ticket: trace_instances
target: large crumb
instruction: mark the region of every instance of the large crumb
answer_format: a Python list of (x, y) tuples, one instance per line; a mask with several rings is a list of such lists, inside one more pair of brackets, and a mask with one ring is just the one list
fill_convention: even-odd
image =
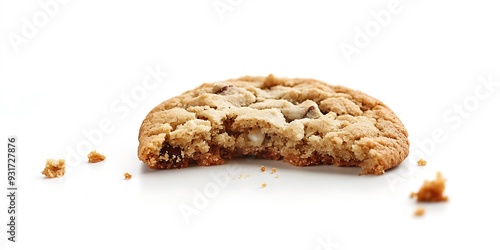
[(427, 162), (423, 159), (421, 159), (417, 161), (417, 165), (420, 166), (426, 166)]
[(415, 209), (414, 214), (414, 215), (418, 217), (424, 215), (425, 213), (425, 208), (421, 207), (419, 207)]
[(100, 162), (105, 160), (107, 158), (104, 155), (99, 153), (94, 150), (88, 154), (88, 162), (91, 163), (95, 163)]
[(445, 183), (446, 179), (443, 178), (441, 173), (437, 171), (436, 180), (431, 181), (425, 180), (421, 188), (417, 193), (413, 192), (410, 196), (412, 198), (416, 197), (418, 202), (438, 202), (447, 201), (448, 197), (443, 195), (445, 187)]
[(271, 171), (272, 174), (276, 173), (277, 169), (276, 168), (272, 168)]
[(260, 170), (261, 172), (265, 172), (266, 171), (266, 167), (264, 166), (262, 166)]
[(130, 180), (132, 177), (132, 175), (127, 172), (124, 173), (124, 177), (126, 180)]
[(54, 159), (47, 159), (45, 168), (41, 173), (45, 175), (46, 177), (51, 178), (61, 177), (64, 176), (65, 172), (65, 160), (63, 159), (56, 160)]

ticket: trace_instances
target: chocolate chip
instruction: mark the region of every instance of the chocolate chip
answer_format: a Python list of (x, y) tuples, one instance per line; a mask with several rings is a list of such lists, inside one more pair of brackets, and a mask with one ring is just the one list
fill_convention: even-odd
[(160, 156), (164, 156), (166, 153), (169, 157), (168, 156), (168, 161), (162, 160), (162, 161), (168, 165), (177, 165), (181, 162), (183, 161), (182, 150), (180, 147), (173, 146), (165, 142), (163, 145), (162, 149), (160, 151)]

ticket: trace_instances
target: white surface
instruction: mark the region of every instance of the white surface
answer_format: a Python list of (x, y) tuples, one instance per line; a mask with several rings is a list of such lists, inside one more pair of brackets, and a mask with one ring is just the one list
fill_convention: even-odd
[[(21, 34), (24, 18), (31, 19), (43, 9), (34, 1), (0, 1), (0, 24), (2, 38), (0, 64), (1, 99), (0, 148), (5, 152), (7, 135), (18, 135), (19, 219), (18, 243), (6, 242), (6, 196), (1, 195), (0, 222), (0, 249), (87, 249), (94, 247), (157, 249), (438, 249), (445, 248), (498, 249), (500, 244), (497, 238), (500, 222), (498, 197), (500, 168), (498, 159), (500, 87), (493, 85), (491, 94), (479, 101), (476, 96), (480, 76), (500, 82), (500, 42), (498, 6), (493, 0), (470, 3), (401, 0), (399, 11), (348, 63), (340, 48), (342, 42), (353, 44), (357, 26), (363, 29), (375, 19), (370, 13), (388, 9), (388, 1), (231, 1), (235, 6), (220, 19), (211, 1), (69, 1), (25, 44), (21, 44), (17, 54), (8, 37), (11, 32)], [(357, 176), (358, 170), (326, 166), (296, 168), (281, 162), (246, 159), (231, 161), (223, 166), (166, 171), (148, 171), (136, 157), (138, 127), (148, 111), (160, 102), (202, 83), (247, 75), (269, 75), (291, 77), (310, 77), (364, 91), (388, 104), (403, 121), (411, 136), (412, 156), (422, 152), (429, 165), (418, 168), (410, 158), (396, 169), (381, 176)], [(427, 211), (424, 217), (415, 218), (412, 213), (418, 205), (408, 197), (426, 179), (433, 179), (438, 170), (448, 179), (446, 191), (451, 201), (441, 204), (423, 204)], [(89, 142), (83, 133), (97, 130), (103, 121), (111, 124), (100, 141), (96, 136), (92, 147), (108, 156), (107, 161), (94, 165), (76, 162), (68, 153)], [(63, 179), (46, 179), (40, 174), (47, 158), (65, 158), (72, 163)], [(178, 209), (182, 204), (191, 207), (198, 191), (203, 192), (206, 187), (213, 193), (207, 204), (186, 222)], [(160, 76), (161, 83), (148, 82), (150, 90), (142, 91), (141, 83), (156, 66), (169, 77)], [(227, 176), (227, 166), (233, 167), (227, 187), (215, 183), (210, 175)], [(277, 168), (280, 179), (258, 171), (261, 165)], [(464, 103), (477, 105), (461, 116), (452, 108)], [(135, 97), (127, 107), (126, 96), (143, 93), (145, 98)], [(1, 172), (0, 187), (6, 187), (5, 166)], [(130, 181), (122, 180), (125, 170), (134, 175)], [(6, 164), (6, 153), (0, 153), (2, 164)], [(428, 146), (434, 132), (437, 136)]]

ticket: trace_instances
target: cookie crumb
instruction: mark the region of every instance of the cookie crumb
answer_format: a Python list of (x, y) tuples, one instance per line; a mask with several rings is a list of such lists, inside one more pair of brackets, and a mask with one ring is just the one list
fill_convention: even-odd
[(267, 184), (266, 183), (262, 183), (261, 187), (264, 188), (268, 187), (267, 186)]
[(445, 187), (445, 183), (446, 179), (443, 178), (441, 172), (437, 172), (436, 179), (431, 181), (425, 180), (419, 191), (417, 193), (413, 192), (411, 193), (410, 198), (414, 198), (416, 197), (418, 202), (438, 202), (447, 201), (448, 197), (443, 195)]
[(421, 159), (417, 161), (417, 165), (420, 166), (426, 166), (427, 162), (423, 159)]
[(275, 179), (281, 178), (280, 177), (278, 173), (275, 177)]
[(419, 217), (425, 214), (425, 210), (426, 212), (425, 208), (421, 207), (419, 207), (415, 209), (414, 214), (415, 216)]
[(271, 174), (272, 174), (276, 173), (277, 169), (276, 168), (272, 168), (271, 170)]
[(105, 160), (106, 158), (103, 154), (99, 153), (94, 150), (88, 154), (88, 162), (91, 163), (95, 163), (100, 162)]
[(57, 159), (47, 159), (45, 169), (40, 173), (44, 174), (47, 178), (55, 178), (64, 176), (65, 172), (65, 160), (63, 159), (55, 160)]
[(132, 175), (127, 172), (125, 172), (124, 175), (125, 180), (130, 180), (132, 177)]
[(266, 171), (266, 167), (264, 166), (263, 165), (260, 169), (261, 172), (265, 172)]

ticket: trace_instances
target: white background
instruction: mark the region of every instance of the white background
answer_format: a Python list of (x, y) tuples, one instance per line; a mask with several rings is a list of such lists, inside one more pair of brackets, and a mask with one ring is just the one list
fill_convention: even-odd
[[(380, 25), (372, 14), (392, 10), (388, 1), (264, 1), (251, 0), (145, 1), (71, 1), (51, 7), (51, 15), (36, 1), (1, 1), (0, 107), (1, 169), (0, 187), (6, 188), (6, 160), (7, 136), (18, 136), (18, 243), (6, 242), (7, 196), (1, 195), (0, 249), (87, 249), (94, 247), (157, 249), (374, 249), (499, 249), (500, 219), (498, 197), (500, 168), (498, 159), (500, 87), (500, 5), (493, 1), (395, 1), (396, 11)], [(248, 75), (266, 75), (270, 73), (283, 77), (308, 77), (361, 90), (383, 101), (395, 111), (410, 132), (411, 156), (398, 167), (382, 176), (357, 176), (358, 169), (327, 166), (299, 168), (280, 162), (246, 159), (231, 161), (222, 166), (165, 171), (149, 171), (136, 157), (138, 129), (147, 112), (160, 102), (203, 83)], [(450, 198), (448, 203), (420, 205), (428, 210), (423, 217), (415, 218), (412, 213), (419, 205), (408, 197), (426, 179), (433, 179), (438, 170), (448, 179), (446, 191)], [(63, 178), (46, 179), (41, 174), (47, 158), (68, 159), (67, 173)], [(94, 166), (75, 160), (89, 143), (109, 158)], [(147, 90), (142, 84), (150, 75), (147, 68), (170, 73), (148, 83)], [(354, 44), (356, 37), (359, 46), (349, 62), (340, 47)], [(261, 165), (278, 168), (279, 177), (258, 171)], [(211, 176), (228, 177), (228, 166), (232, 167), (227, 185), (216, 184)], [(189, 206), (198, 214), (183, 217), (179, 208)], [(414, 164), (420, 155), (429, 162), (425, 168)], [(365, 34), (367, 26), (371, 35), (363, 42), (358, 29)], [(37, 29), (26, 34), (26, 20)], [(134, 176), (129, 182), (122, 178), (126, 170)], [(219, 14), (213, 3), (229, 9)], [(111, 128), (103, 130), (99, 128), (101, 122), (110, 123)], [(478, 78), (489, 78), (489, 90)], [(202, 202), (199, 194), (208, 191), (208, 198)], [(15, 45), (13, 37), (25, 39)], [(84, 133), (94, 133), (90, 141)]]

